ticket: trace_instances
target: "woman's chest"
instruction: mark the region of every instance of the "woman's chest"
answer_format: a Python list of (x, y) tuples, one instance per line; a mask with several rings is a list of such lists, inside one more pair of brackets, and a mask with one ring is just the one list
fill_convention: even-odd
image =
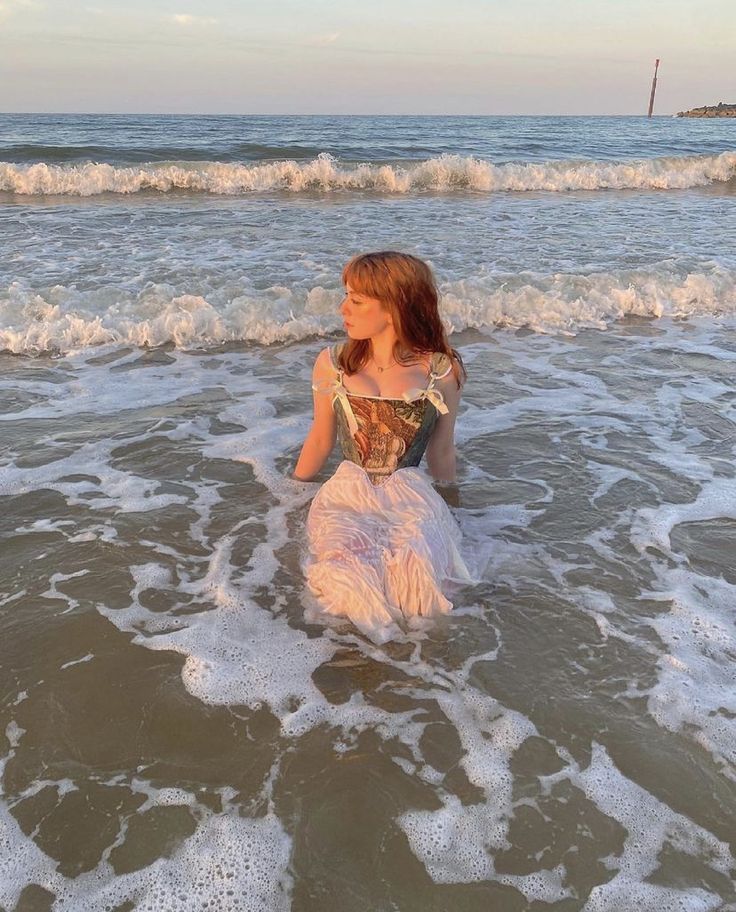
[(395, 365), (381, 372), (370, 368), (364, 368), (354, 374), (343, 376), (343, 384), (347, 392), (360, 396), (375, 396), (387, 399), (391, 398), (400, 399), (408, 391), (425, 388), (428, 382), (429, 368), (428, 362), (409, 366)]

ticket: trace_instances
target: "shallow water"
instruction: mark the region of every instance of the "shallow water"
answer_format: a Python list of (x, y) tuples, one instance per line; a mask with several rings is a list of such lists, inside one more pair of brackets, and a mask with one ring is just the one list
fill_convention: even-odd
[(733, 602), (736, 584), (730, 557), (736, 532), (736, 482), (733, 462), (736, 338), (733, 325), (638, 320), (564, 339), (521, 332), (457, 336), (472, 375), (459, 424), (460, 502), (456, 511), (479, 582), (457, 593), (453, 615), (378, 648), (346, 625), (318, 624), (299, 569), (306, 507), (315, 487), (285, 478), (308, 424), (308, 369), (321, 341), (266, 350), (237, 345), (218, 352), (99, 350), (59, 359), (3, 357), (3, 578), (11, 583), (3, 604), (3, 726), (6, 730), (3, 904), (56, 909), (191, 908), (208, 898), (218, 908), (493, 908), (721, 909), (732, 903), (734, 777)]
[[(439, 910), (735, 911), (736, 707), (733, 684), (736, 517), (736, 266), (733, 124), (635, 118), (152, 118), (2, 115), (0, 129), (0, 731), (4, 732), (0, 813), (0, 908), (9, 910)], [(335, 454), (315, 484), (288, 479), (311, 418), (310, 370), (319, 348), (337, 338), (341, 265), (355, 250), (407, 249), (431, 260), (440, 281), (443, 316), (470, 369), (457, 430), (460, 484), (453, 506), (476, 582), (453, 592), (454, 613), (378, 647), (346, 624), (323, 617), (303, 584), (304, 522), (312, 495), (338, 463)]]

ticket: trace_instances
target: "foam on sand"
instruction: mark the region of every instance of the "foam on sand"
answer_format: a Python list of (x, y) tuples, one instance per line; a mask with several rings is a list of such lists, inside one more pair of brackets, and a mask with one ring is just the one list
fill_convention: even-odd
[(424, 864), (428, 873), (436, 883), (467, 883), (492, 880), (515, 887), (530, 901), (551, 902), (571, 896), (570, 891), (563, 886), (564, 872), (563, 866), (526, 875), (503, 874), (495, 871), (493, 853), (508, 846), (507, 833), (512, 810), (512, 793), (513, 777), (509, 765), (512, 755), (529, 736), (537, 732), (528, 719), (503, 707), (496, 701), (464, 683), (461, 676), (458, 690), (439, 697), (438, 703), (458, 733), (465, 753), (459, 761), (471, 782), (482, 790), (486, 798), (486, 802), (466, 806), (453, 794), (440, 795), (444, 806), (438, 811), (411, 811), (399, 816), (398, 822), (406, 834), (413, 852)]
[(617, 872), (608, 883), (593, 887), (583, 912), (614, 912), (623, 908), (636, 908), (644, 912), (677, 912), (684, 908), (705, 912), (721, 908), (721, 899), (701, 889), (689, 889), (686, 901), (681, 891), (650, 883), (646, 880), (657, 870), (659, 856), (666, 843), (683, 853), (699, 857), (708, 856), (710, 867), (727, 876), (734, 862), (728, 846), (688, 818), (677, 813), (621, 773), (601, 745), (594, 743), (590, 765), (581, 771), (572, 760), (569, 768), (558, 776), (568, 776), (575, 785), (579, 786), (601, 811), (624, 825), (627, 834), (621, 854), (607, 860), (608, 866)]
[[(70, 880), (56, 871), (56, 864), (25, 835), (4, 805), (0, 804), (0, 901), (4, 908), (13, 908), (30, 877), (56, 895), (53, 907), (56, 912), (98, 912), (102, 909), (113, 909), (133, 901), (140, 912), (180, 912), (185, 909), (215, 908), (224, 912), (286, 912), (290, 907), (291, 878), (287, 871), (292, 842), (273, 813), (254, 820), (234, 814), (208, 815), (170, 858), (160, 858), (141, 870), (117, 875), (109, 863), (105, 862), (92, 871)], [(172, 796), (165, 793), (161, 804), (170, 803)]]

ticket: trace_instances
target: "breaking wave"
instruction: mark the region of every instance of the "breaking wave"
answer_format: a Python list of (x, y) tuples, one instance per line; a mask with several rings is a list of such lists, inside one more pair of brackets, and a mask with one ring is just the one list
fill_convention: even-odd
[(363, 163), (355, 165), (342, 164), (326, 152), (309, 161), (273, 161), (254, 164), (219, 162), (176, 162), (122, 166), (101, 163), (33, 164), (0, 163), (0, 191), (23, 195), (53, 195), (90, 196), (106, 193), (130, 194), (145, 191), (167, 192), (172, 191), (233, 195), (269, 191), (369, 191), (404, 194), (426, 191), (445, 192), (460, 190), (483, 192), (567, 191), (621, 189), (663, 190), (692, 188), (736, 178), (736, 151), (713, 155), (666, 157), (618, 162), (561, 160), (542, 163), (525, 162), (496, 164), (478, 158), (447, 154), (409, 165)]
[[(66, 286), (34, 290), (17, 281), (0, 293), (0, 350), (23, 354), (48, 351), (68, 352), (85, 347), (118, 344), (153, 346), (172, 343), (179, 348), (190, 349), (241, 341), (265, 344), (298, 340), (340, 331), (342, 325), (337, 313), (342, 291), (317, 286), (307, 291), (276, 286), (258, 292), (244, 286), (241, 294), (214, 290), (210, 293), (192, 294), (171, 285), (149, 285), (137, 292), (111, 287), (86, 291)], [(487, 331), (498, 327), (527, 328), (535, 331), (573, 334), (588, 327), (601, 329), (624, 317), (727, 317), (736, 315), (736, 273), (717, 266), (703, 272), (687, 272), (663, 262), (649, 270), (606, 272), (585, 275), (525, 273), (455, 280), (442, 285), (442, 314), (451, 332), (471, 328)]]

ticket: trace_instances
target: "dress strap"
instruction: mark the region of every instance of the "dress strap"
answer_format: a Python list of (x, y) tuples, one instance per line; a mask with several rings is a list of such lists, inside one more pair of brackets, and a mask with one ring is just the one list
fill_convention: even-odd
[(428, 400), (440, 414), (445, 414), (449, 411), (441, 391), (435, 388), (435, 381), (446, 376), (452, 368), (450, 360), (444, 353), (433, 353), (430, 362), (430, 370), (427, 385), (423, 388), (412, 389), (405, 392), (401, 398), (410, 403), (422, 399)]
[(448, 414), (448, 409), (441, 391), (435, 388), (435, 381), (448, 375), (452, 368), (451, 362), (448, 356), (440, 352), (434, 352), (431, 357), (428, 383), (424, 389), (411, 390), (404, 394), (405, 401), (412, 401), (423, 398), (431, 402), (440, 414)]
[(452, 371), (452, 362), (448, 355), (442, 352), (434, 352), (431, 357), (429, 379), (427, 389), (433, 389), (436, 381), (445, 377)]
[(343, 343), (336, 343), (328, 348), (329, 357), (331, 365), (338, 375), (341, 383), (344, 371), (340, 366), (339, 357), (343, 348)]
[(347, 391), (343, 384), (343, 377), (344, 371), (339, 364), (339, 355), (342, 348), (341, 343), (328, 347), (328, 352), (330, 363), (336, 374), (335, 379), (311, 387), (316, 392), (331, 395), (332, 405), (339, 401), (346, 419), (350, 433), (353, 437), (359, 429), (357, 421), (348, 397)]

